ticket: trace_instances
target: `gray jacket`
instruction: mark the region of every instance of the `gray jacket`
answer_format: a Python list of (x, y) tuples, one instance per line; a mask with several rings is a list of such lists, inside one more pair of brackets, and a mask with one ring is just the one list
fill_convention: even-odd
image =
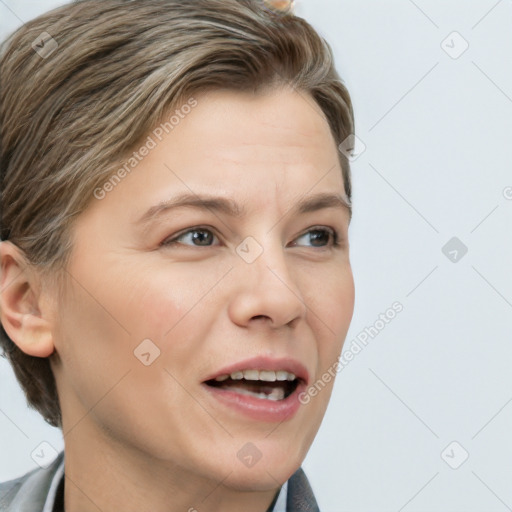
[[(53, 480), (57, 471), (63, 460), (64, 452), (61, 452), (54, 462), (46, 469), (38, 468), (16, 479), (0, 484), (0, 512), (42, 512)], [(286, 512), (320, 512), (311, 488), (306, 476), (300, 467), (286, 483)]]

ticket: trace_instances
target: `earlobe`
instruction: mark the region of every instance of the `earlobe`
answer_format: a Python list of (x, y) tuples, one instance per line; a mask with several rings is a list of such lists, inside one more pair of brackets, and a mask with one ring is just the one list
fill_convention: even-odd
[(13, 340), (23, 352), (36, 357), (49, 357), (54, 351), (53, 337), (51, 332), (51, 328), (48, 321), (34, 314), (26, 314), (22, 316), (21, 335), (18, 340)]
[(49, 357), (54, 351), (54, 347), (51, 320), (45, 317), (49, 312), (42, 308), (42, 297), (40, 293), (40, 283), (36, 271), (30, 267), (21, 250), (10, 242), (3, 240), (0, 244), (0, 320), (6, 333), (13, 342), (25, 353), (37, 357)]

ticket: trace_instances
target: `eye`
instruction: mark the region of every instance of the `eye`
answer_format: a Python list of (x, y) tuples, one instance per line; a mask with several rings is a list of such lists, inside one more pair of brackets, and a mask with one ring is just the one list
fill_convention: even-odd
[(189, 240), (192, 246), (199, 247), (210, 247), (209, 243), (215, 236), (212, 231), (206, 228), (200, 227), (196, 227), (188, 230), (179, 234), (173, 238), (166, 239), (160, 244), (163, 246), (170, 246), (175, 245), (179, 243), (183, 245), (190, 245), (188, 244), (182, 244), (182, 240)]
[[(328, 247), (336, 247), (340, 245), (338, 233), (334, 229), (330, 228), (320, 227), (314, 227), (296, 239), (297, 240), (309, 237), (310, 241), (313, 243), (313, 247), (317, 247), (321, 248)], [(301, 245), (294, 242), (293, 242), (293, 245)], [(326, 242), (325, 244), (322, 242)]]

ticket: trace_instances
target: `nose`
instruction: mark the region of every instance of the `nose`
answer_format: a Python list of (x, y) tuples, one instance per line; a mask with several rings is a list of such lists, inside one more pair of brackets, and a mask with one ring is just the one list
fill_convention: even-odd
[(288, 325), (292, 327), (302, 318), (306, 316), (307, 308), (301, 293), (282, 248), (278, 247), (274, 249), (265, 249), (255, 261), (249, 263), (241, 259), (238, 263), (233, 278), (237, 280), (236, 291), (232, 294), (229, 306), (229, 313), (233, 322), (241, 326), (248, 327), (252, 324), (267, 322), (273, 330)]

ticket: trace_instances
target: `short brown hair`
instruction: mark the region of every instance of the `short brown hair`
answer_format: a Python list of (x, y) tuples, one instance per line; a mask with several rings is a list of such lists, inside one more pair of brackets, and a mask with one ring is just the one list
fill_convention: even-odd
[[(9, 240), (21, 249), (29, 262), (42, 272), (59, 274), (66, 265), (72, 246), (72, 223), (93, 198), (93, 191), (104, 183), (127, 154), (172, 110), (193, 94), (218, 89), (255, 92), (285, 84), (311, 95), (326, 117), (337, 145), (354, 132), (354, 117), (349, 93), (336, 71), (330, 47), (306, 21), (288, 12), (274, 12), (265, 6), (262, 0), (82, 0), (56, 9), (25, 24), (3, 43), (0, 52), (0, 221), (2, 240)], [(31, 405), (52, 425), (61, 427), (61, 413), (55, 383), (48, 358), (33, 357), (22, 352), (0, 326), (0, 342)], [(346, 195), (351, 198), (350, 162), (339, 152)]]

